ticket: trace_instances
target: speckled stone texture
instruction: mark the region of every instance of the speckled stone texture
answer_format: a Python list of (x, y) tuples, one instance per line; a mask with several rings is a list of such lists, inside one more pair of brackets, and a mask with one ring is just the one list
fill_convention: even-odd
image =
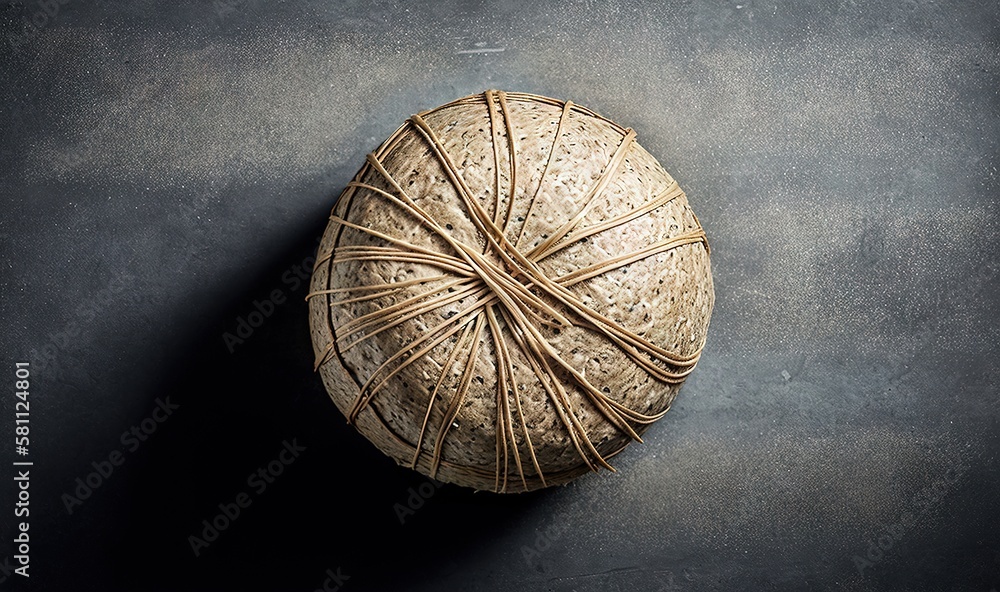
[[(486, 94), (469, 97), (422, 114), (482, 209), (498, 220), (510, 247), (527, 254), (587, 206), (575, 230), (580, 231), (639, 209), (674, 189), (675, 197), (628, 220), (581, 239), (562, 239), (566, 246), (537, 262), (540, 272), (553, 279), (683, 234), (700, 231), (700, 224), (672, 178), (646, 150), (626, 136), (627, 130), (581, 107), (563, 111), (563, 103), (511, 92), (504, 104), (494, 103), (499, 124), (493, 141)], [(479, 333), (479, 345), (474, 362), (465, 343), (442, 377), (460, 337), (453, 335), (393, 375), (356, 417), (357, 429), (399, 464), (411, 465), (434, 387), (441, 376), (442, 382), (432, 405), (416, 468), (439, 479), (479, 489), (513, 492), (565, 483), (589, 470), (552, 396), (533, 369), (524, 348), (517, 346), (508, 323), (500, 321), (500, 336), (508, 343), (517, 393), (507, 390), (509, 408), (523, 410), (524, 424), (511, 412), (509, 453), (498, 442), (498, 379), (496, 343), (488, 327)], [(469, 295), (395, 324), (392, 306), (446, 291), (458, 276), (425, 263), (394, 260), (337, 261), (346, 246), (392, 247), (388, 240), (333, 221), (320, 244), (321, 261), (312, 278), (310, 313), (313, 342), (324, 382), (336, 406), (349, 417), (363, 384), (385, 364), (380, 380), (409, 357), (393, 358), (401, 349), (449, 319), (475, 321), (475, 315), (463, 316), (491, 291)], [(697, 357), (704, 344), (714, 299), (707, 242), (694, 242), (656, 252), (567, 287), (585, 306), (654, 345), (684, 357)], [(683, 378), (668, 383), (657, 379), (627, 356), (624, 350), (536, 287), (533, 291), (571, 320), (572, 327), (537, 326), (557, 354), (615, 402), (647, 416), (662, 413), (671, 405)], [(377, 153), (386, 170), (410, 199), (456, 239), (473, 247), (499, 266), (504, 265), (475, 224), (441, 160), (434, 155), (431, 142), (408, 121)], [(434, 252), (455, 255), (449, 244), (406, 209), (375, 190), (349, 187), (333, 211), (346, 221)], [(630, 443), (629, 434), (609, 421), (567, 372), (557, 369), (553, 375), (565, 389), (570, 411), (579, 420), (578, 437), (589, 439), (601, 457), (610, 458)], [(473, 363), (474, 376), (442, 443), (440, 468), (434, 475), (431, 460), (448, 405), (458, 392), (466, 364)], [(387, 307), (384, 323), (334, 342), (338, 328), (364, 315), (379, 316)], [(358, 181), (398, 196), (391, 181), (368, 164), (359, 172)], [(376, 299), (355, 300), (368, 287), (417, 279), (429, 278), (425, 284), (410, 284)], [(508, 118), (515, 140), (514, 186), (506, 126)], [(341, 348), (381, 326), (381, 330), (343, 352)], [(629, 422), (640, 435), (650, 422)], [(330, 289), (362, 288), (348, 293), (322, 293)], [(602, 191), (592, 192), (606, 175), (610, 178)], [(624, 158), (610, 165), (621, 144)], [(545, 481), (530, 460), (532, 451)]]

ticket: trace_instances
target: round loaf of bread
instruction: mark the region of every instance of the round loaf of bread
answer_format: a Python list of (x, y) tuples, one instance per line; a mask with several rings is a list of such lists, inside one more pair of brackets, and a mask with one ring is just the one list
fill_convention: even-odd
[(573, 103), (528, 94), (488, 91), (412, 116), (373, 153), (337, 201), (319, 248), (308, 300), (316, 366), (334, 403), (357, 429), (388, 456), (435, 479), (483, 490), (519, 492), (565, 483), (591, 470), (612, 469), (609, 460), (668, 410), (684, 378), (693, 370), (704, 345), (714, 298), (706, 236), (677, 183), (635, 139), (635, 133)]

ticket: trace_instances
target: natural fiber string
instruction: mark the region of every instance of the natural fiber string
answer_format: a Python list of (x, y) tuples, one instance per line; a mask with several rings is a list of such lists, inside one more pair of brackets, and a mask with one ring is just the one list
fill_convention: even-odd
[(523, 478), (523, 475), (522, 476)]
[[(675, 181), (652, 200), (621, 215), (581, 229), (577, 228), (610, 183), (635, 139), (635, 133), (574, 104), (526, 94), (488, 91), (437, 108), (442, 109), (461, 104), (485, 104), (489, 118), (495, 168), (493, 215), (480, 206), (434, 132), (419, 113), (408, 120), (374, 152), (338, 201), (329, 220), (338, 226), (331, 250), (319, 256), (313, 269), (351, 261), (386, 261), (422, 263), (449, 273), (412, 280), (346, 288), (329, 288), (332, 269), (328, 269), (328, 288), (309, 293), (305, 299), (326, 295), (330, 308), (395, 295), (415, 285), (431, 287), (394, 304), (334, 327), (328, 314), (332, 342), (317, 358), (315, 368), (371, 337), (445, 305), (471, 298), (474, 303), (399, 349), (359, 385), (359, 394), (347, 418), (352, 423), (392, 377), (461, 331), (431, 393), (415, 446), (389, 430), (400, 443), (415, 450), (411, 465), (417, 467), (434, 402), (447, 377), (468, 347), (458, 386), (447, 405), (432, 446), (431, 477), (435, 476), (442, 462), (441, 453), (450, 428), (468, 392), (483, 330), (490, 334), (497, 363), (497, 406), (495, 491), (507, 490), (511, 454), (524, 489), (529, 489), (518, 447), (510, 403), (512, 397), (532, 466), (544, 487), (546, 480), (535, 453), (523, 413), (506, 332), (521, 351), (549, 399), (579, 456), (591, 471), (601, 467), (614, 470), (595, 447), (575, 412), (556, 369), (566, 372), (594, 406), (613, 425), (634, 440), (642, 441), (630, 423), (644, 425), (661, 418), (667, 409), (648, 416), (616, 402), (589, 382), (583, 374), (566, 362), (538, 330), (537, 324), (584, 327), (606, 337), (654, 379), (671, 384), (679, 383), (694, 369), (704, 344), (686, 357), (659, 347), (586, 306), (567, 287), (639, 260), (686, 245), (700, 243), (709, 248), (700, 224), (693, 230), (551, 279), (536, 266), (539, 261), (583, 239), (627, 223), (684, 195)], [(579, 209), (546, 240), (523, 254), (519, 248), (571, 111), (606, 120), (623, 138)], [(415, 203), (380, 161), (404, 132), (411, 130), (422, 136), (442, 166), (485, 243), (481, 249), (462, 243)], [(562, 108), (554, 139), (538, 184), (513, 244), (506, 239), (517, 191), (517, 152), (508, 100), (542, 103)], [(440, 253), (347, 221), (346, 215), (359, 188), (387, 199), (445, 241), (455, 254)], [(510, 185), (506, 211), (501, 224), (499, 125), (502, 120), (507, 139)], [(344, 228), (353, 228), (394, 246), (338, 246)], [(391, 192), (360, 181), (373, 169), (391, 186)], [(354, 291), (366, 294), (338, 300), (334, 296)], [(565, 313), (553, 307), (548, 301), (559, 302)]]

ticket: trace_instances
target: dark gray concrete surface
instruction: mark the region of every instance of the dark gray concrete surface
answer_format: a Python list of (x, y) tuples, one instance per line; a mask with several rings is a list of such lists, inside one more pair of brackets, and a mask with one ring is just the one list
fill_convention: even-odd
[[(342, 590), (583, 591), (630, 590), (995, 590), (1000, 588), (998, 369), (998, 171), (1000, 160), (1000, 5), (994, 2), (530, 2), (181, 2), (56, 0), (0, 3), (0, 378), (0, 559), (15, 555), (13, 412), (14, 362), (31, 361), (31, 579), (0, 572), (4, 590), (316, 590), (338, 573)], [(313, 372), (302, 286), (296, 284), (296, 268), (311, 255), (334, 199), (368, 153), (409, 114), (488, 88), (527, 91), (576, 101), (637, 130), (640, 142), (682, 183), (712, 242), (717, 303), (705, 356), (668, 416), (615, 461), (620, 473), (591, 475), (565, 488), (509, 498), (433, 486), (387, 460), (343, 422)], [(222, 337), (276, 289), (288, 298), (232, 353)], [(189, 541), (242, 492), (252, 501), (196, 557)], [(246, 480), (294, 439), (305, 449), (272, 483)], [(143, 442), (127, 433), (169, 397), (175, 409)], [(78, 484), (117, 451), (120, 463), (89, 492)]]

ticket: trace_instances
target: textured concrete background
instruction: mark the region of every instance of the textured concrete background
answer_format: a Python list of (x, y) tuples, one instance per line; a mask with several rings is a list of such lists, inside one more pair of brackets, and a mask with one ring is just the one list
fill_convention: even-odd
[[(5, 384), (0, 421), (0, 558), (14, 555), (13, 363), (32, 361), (31, 580), (0, 571), (5, 589), (158, 590), (359, 590), (991, 590), (1000, 588), (1000, 423), (998, 419), (998, 191), (1000, 187), (1000, 6), (993, 2), (608, 2), (327, 2), (54, 0), (0, 3), (0, 204), (0, 346)], [(636, 129), (641, 142), (684, 187), (711, 240), (717, 302), (705, 356), (668, 416), (615, 461), (620, 473), (589, 476), (566, 488), (507, 498), (432, 485), (387, 460), (343, 422), (313, 372), (299, 267), (311, 256), (333, 200), (369, 152), (409, 114), (488, 88), (526, 91), (573, 100)], [(276, 289), (287, 298), (243, 343), (228, 347), (222, 338)], [(195, 556), (190, 542), (243, 491), (252, 502)], [(306, 449), (270, 483), (247, 479), (293, 440)], [(88, 476), (117, 450), (125, 461), (107, 476)], [(148, 419), (166, 397), (178, 408), (161, 424)], [(144, 422), (157, 430), (142, 441), (126, 432)]]

